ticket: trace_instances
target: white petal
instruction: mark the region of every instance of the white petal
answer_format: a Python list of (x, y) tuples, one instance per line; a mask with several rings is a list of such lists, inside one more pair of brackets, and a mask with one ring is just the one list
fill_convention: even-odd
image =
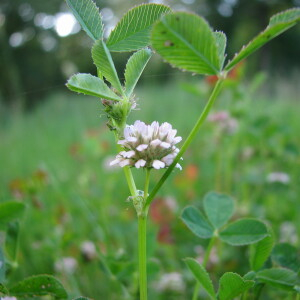
[(123, 160), (118, 164), (122, 167), (129, 165), (130, 165), (130, 160), (129, 159), (125, 159)]
[(117, 144), (122, 145), (123, 145), (128, 141), (124, 140), (119, 140), (117, 143)]
[(147, 127), (147, 126), (144, 122), (137, 120), (136, 122), (135, 120), (134, 127), (136, 132), (142, 134), (144, 134)]
[(171, 147), (171, 144), (166, 142), (163, 142), (159, 145), (163, 148), (166, 148), (167, 149)]
[(162, 136), (160, 137), (165, 137), (172, 128), (172, 126), (168, 123), (166, 122), (162, 124), (159, 129), (159, 134)]
[(133, 157), (135, 155), (135, 151), (131, 150), (127, 152), (123, 151), (125, 152), (123, 155), (124, 157), (129, 158)]
[(170, 154), (166, 155), (166, 156), (162, 158), (162, 161), (168, 166), (170, 166), (172, 163), (175, 157), (174, 155)]
[(152, 164), (153, 168), (158, 169), (164, 168), (165, 167), (165, 163), (159, 160), (154, 160)]
[(119, 158), (114, 159), (116, 160), (111, 161), (109, 165), (112, 166), (118, 164), (119, 164), (119, 162), (123, 159)]
[(152, 141), (151, 141), (150, 145), (154, 147), (155, 147), (161, 144), (161, 140), (157, 139), (156, 139)]
[(175, 167), (181, 170), (182, 170), (182, 168), (180, 164), (178, 162)]
[(173, 129), (174, 130), (170, 130), (168, 134), (167, 139), (170, 143), (174, 138), (176, 136), (177, 130)]
[(141, 152), (142, 151), (148, 148), (148, 145), (146, 144), (143, 144), (139, 145), (136, 149)]
[(136, 169), (137, 168), (144, 167), (146, 163), (146, 161), (142, 159), (138, 160), (135, 164)]
[(124, 136), (126, 140), (128, 137), (130, 137), (130, 136), (132, 132), (132, 126), (128, 126), (128, 124), (124, 129)]
[(177, 144), (177, 143), (181, 142), (182, 138), (183, 137), (177, 136), (179, 137), (175, 137), (173, 140), (173, 144)]
[(179, 149), (175, 147), (174, 148), (176, 149), (173, 149), (173, 153), (175, 154), (179, 153)]
[(127, 141), (133, 143), (134, 143), (138, 140), (136, 139), (138, 138), (131, 136), (127, 138)]

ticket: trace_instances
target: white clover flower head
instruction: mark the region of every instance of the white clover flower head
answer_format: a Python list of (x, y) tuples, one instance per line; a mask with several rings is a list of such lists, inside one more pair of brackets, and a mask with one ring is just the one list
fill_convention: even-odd
[(228, 134), (232, 134), (236, 132), (239, 126), (238, 122), (235, 118), (231, 117), (230, 113), (226, 111), (217, 111), (219, 112), (212, 113), (207, 117), (208, 121), (214, 123), (218, 124), (221, 130)]
[(274, 183), (278, 182), (284, 184), (288, 184), (290, 181), (290, 177), (287, 173), (281, 172), (273, 172), (268, 174), (266, 179), (268, 183)]
[(281, 224), (280, 229), (279, 241), (282, 243), (290, 243), (294, 245), (298, 243), (298, 240), (297, 229), (292, 222), (286, 221)]
[(83, 255), (87, 260), (91, 260), (95, 258), (97, 255), (96, 247), (94, 243), (91, 241), (87, 240), (82, 243), (80, 247), (81, 252)]
[[(122, 145), (124, 151), (122, 151), (117, 155), (116, 159), (111, 162), (110, 165), (118, 165), (121, 167), (129, 166), (139, 168), (149, 168), (160, 169), (169, 167), (173, 162), (179, 151), (179, 150), (175, 145), (183, 139), (179, 136), (176, 136), (177, 132), (170, 124), (166, 122), (159, 125), (159, 123), (155, 121), (150, 125), (148, 125), (143, 122), (138, 120), (132, 125), (126, 126), (124, 130), (124, 139), (118, 141), (118, 144)], [(178, 163), (175, 167), (182, 169)]]
[(166, 273), (162, 275), (160, 279), (156, 284), (156, 289), (159, 291), (166, 291), (183, 292), (185, 289), (185, 284), (184, 282), (181, 274), (177, 272), (173, 272), (169, 273)]
[(71, 257), (64, 257), (59, 260), (55, 262), (55, 270), (58, 272), (65, 272), (70, 274), (74, 273), (77, 268), (78, 264), (75, 258)]

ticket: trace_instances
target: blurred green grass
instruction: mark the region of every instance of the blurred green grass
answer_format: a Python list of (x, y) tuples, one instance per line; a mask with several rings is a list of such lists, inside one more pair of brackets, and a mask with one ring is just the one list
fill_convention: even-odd
[[(45, 273), (57, 273), (73, 296), (80, 294), (98, 299), (110, 295), (110, 299), (118, 299), (118, 288), (103, 271), (103, 261), (86, 262), (80, 252), (81, 242), (92, 239), (105, 257), (105, 261), (124, 284), (129, 286), (131, 291), (136, 293), (135, 268), (137, 231), (134, 211), (127, 201), (128, 191), (121, 170), (108, 168), (108, 162), (116, 152), (112, 135), (105, 126), (106, 118), (102, 113), (101, 102), (95, 98), (67, 93), (51, 94), (46, 102), (27, 114), (2, 118), (0, 130), (1, 147), (0, 201), (15, 199), (27, 203), (27, 212), (23, 222), (20, 242), (19, 267), (10, 274), (12, 281), (34, 274)], [(185, 205), (192, 204), (201, 207), (201, 199), (210, 190), (228, 193), (236, 199), (237, 212), (235, 218), (242, 216), (258, 217), (270, 222), (279, 240), (282, 224), (287, 222), (293, 224), (299, 233), (300, 158), (299, 119), (300, 109), (299, 88), (294, 82), (275, 79), (271, 90), (264, 86), (257, 91), (254, 82), (238, 86), (232, 85), (218, 98), (214, 111), (226, 110), (238, 121), (238, 128), (233, 134), (223, 134), (215, 123), (206, 122), (199, 134), (184, 157), (182, 164), (184, 171), (175, 171), (170, 180), (159, 193), (159, 197), (173, 197), (176, 202), (168, 235), (170, 243), (161, 243), (156, 240), (160, 225), (151, 223), (149, 231), (150, 282), (155, 282), (163, 272), (181, 271), (190, 283), (183, 294), (163, 294), (151, 289), (149, 299), (187, 299), (194, 285), (181, 259), (187, 256), (196, 256), (195, 246), (206, 244), (191, 235), (184, 227), (178, 217)], [(163, 86), (146, 85), (137, 90), (138, 109), (131, 114), (130, 122), (139, 119), (149, 123), (154, 120), (170, 122), (182, 137), (186, 137), (204, 105), (210, 88), (205, 82), (175, 80)], [(245, 261), (246, 252), (231, 248), (222, 251), (223, 266), (214, 266), (216, 274), (226, 271), (246, 272), (248, 267)], [(55, 270), (55, 262), (61, 258), (70, 256), (76, 258), (80, 267), (72, 274)], [(268, 183), (266, 179), (271, 172), (284, 172), (291, 178), (288, 184)], [(138, 186), (142, 186), (144, 172), (133, 170)], [(152, 186), (163, 173), (158, 171), (153, 173), (151, 182)]]

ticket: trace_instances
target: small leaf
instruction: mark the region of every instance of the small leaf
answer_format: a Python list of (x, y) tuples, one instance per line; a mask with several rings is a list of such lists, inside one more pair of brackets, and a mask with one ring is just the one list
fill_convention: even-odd
[(158, 4), (143, 4), (133, 8), (126, 13), (119, 22), (111, 33), (107, 41), (107, 45), (110, 51), (115, 51), (119, 52), (124, 51), (134, 51), (145, 47), (149, 45), (150, 35), (150, 31), (152, 26), (163, 14), (171, 12), (170, 8), (166, 6)]
[(36, 276), (32, 276), (25, 279), (21, 281), (16, 284), (11, 288), (9, 290), (10, 295), (20, 297), (26, 297), (37, 296), (50, 295), (56, 297), (60, 299), (65, 299), (68, 297), (66, 292), (64, 288), (60, 282), (55, 277), (48, 275), (38, 275)]
[(247, 46), (243, 46), (239, 53), (235, 55), (235, 57), (226, 65), (225, 70), (229, 71), (237, 64), (268, 42), (274, 38), (287, 30), (291, 27), (295, 25), (300, 19), (300, 8), (293, 8), (295, 9), (290, 9), (275, 15), (271, 18), (269, 24), (265, 30), (259, 34), (250, 42), (249, 42)]
[(74, 15), (81, 26), (92, 39), (95, 40), (102, 39), (103, 33), (103, 26), (102, 19), (100, 14), (99, 9), (96, 5), (92, 0), (66, 0), (67, 4), (71, 9)]
[(1, 294), (4, 295), (8, 295), (9, 293), (8, 289), (1, 283), (0, 284), (0, 296)]
[(123, 92), (123, 90), (117, 74), (117, 72), (110, 53), (106, 45), (105, 44), (102, 40), (97, 40), (99, 41), (96, 41), (92, 49), (92, 57), (95, 64), (100, 71), (103, 76), (112, 84), (112, 86), (116, 88), (121, 95)]
[(208, 273), (207, 272), (204, 267), (195, 260), (196, 259), (190, 258), (189, 258), (184, 259), (184, 260), (190, 270), (193, 274), (196, 279), (203, 287), (210, 297), (212, 299), (217, 299), (216, 296), (213, 285)]
[(213, 33), (215, 37), (216, 42), (218, 51), (219, 59), (221, 63), (221, 68), (222, 70), (223, 66), (225, 59), (225, 51), (227, 42), (227, 38), (224, 32), (217, 31)]
[(93, 76), (90, 74), (76, 74), (71, 77), (68, 81), (66, 85), (72, 91), (88, 95), (94, 96), (111, 100), (113, 100), (118, 101), (123, 100), (113, 92), (100, 78)]
[(261, 268), (262, 268), (264, 264), (267, 260), (271, 253), (274, 245), (274, 236), (271, 231), (269, 233), (270, 235), (265, 237), (265, 238), (258, 242), (258, 243), (251, 245), (250, 252), (250, 265), (252, 270), (257, 271)]
[(282, 268), (270, 268), (272, 269), (267, 269), (257, 272), (256, 279), (261, 282), (264, 283), (270, 284), (270, 285), (281, 289), (288, 290), (292, 291), (294, 287), (298, 282), (297, 274), (294, 272), (290, 270)]
[(231, 245), (236, 246), (240, 246), (255, 243), (261, 240), (268, 235), (267, 229), (266, 225), (262, 222), (255, 219), (241, 219), (228, 225), (220, 234), (220, 239), (225, 242)]
[(177, 12), (175, 13), (166, 15), (158, 22), (153, 27), (151, 41), (153, 47), (163, 58), (175, 67), (200, 74), (217, 75), (220, 71), (222, 62), (220, 61), (217, 42), (214, 33), (206, 21), (201, 17), (195, 14), (183, 12)]
[(3, 282), (5, 279), (6, 269), (5, 260), (2, 248), (0, 248), (0, 282)]
[(132, 93), (142, 73), (150, 58), (152, 54), (150, 49), (143, 49), (133, 54), (129, 59), (126, 65), (125, 72), (125, 84), (126, 94), (129, 98)]
[(254, 281), (249, 280), (245, 280), (239, 275), (235, 273), (229, 272), (224, 274), (221, 278), (220, 277), (218, 295), (220, 300), (228, 300), (233, 299), (246, 291), (254, 285)]
[(6, 224), (10, 222), (18, 219), (22, 217), (23, 214), (25, 209), (25, 205), (22, 203), (14, 201), (8, 201), (6, 202), (0, 203), (0, 228), (3, 228)]
[(300, 262), (299, 253), (297, 249), (293, 246), (289, 244), (285, 243), (280, 243), (275, 246), (273, 250), (271, 255), (272, 261), (283, 267), (290, 269), (296, 272), (300, 271)]
[(201, 238), (207, 239), (212, 237), (214, 233), (214, 231), (213, 227), (209, 224), (203, 215), (199, 210), (194, 207), (191, 206), (187, 206), (183, 211), (181, 217), (182, 220), (191, 231), (197, 236)]
[(215, 229), (219, 229), (221, 227), (226, 224), (233, 214), (234, 210), (234, 202), (232, 198), (227, 195), (214, 192), (210, 192), (205, 196), (204, 201), (204, 209), (208, 219), (214, 227)]
[(8, 228), (6, 234), (5, 243), (5, 247), (6, 253), (10, 260), (15, 261), (16, 259), (18, 249), (18, 245), (19, 235), (20, 229), (19, 222), (12, 222), (8, 224)]

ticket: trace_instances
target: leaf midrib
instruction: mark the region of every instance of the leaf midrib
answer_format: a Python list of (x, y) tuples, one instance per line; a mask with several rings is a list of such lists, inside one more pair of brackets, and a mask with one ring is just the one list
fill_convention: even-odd
[[(95, 41), (98, 39), (93, 32), (93, 25), (88, 23), (88, 24), (84, 21), (83, 17), (77, 12), (77, 10), (71, 1), (68, 1), (68, 6), (69, 4), (70, 8), (71, 6), (73, 11), (72, 11), (76, 18), (77, 20), (77, 18), (81, 20), (80, 25), (84, 26), (89, 32), (91, 36), (92, 36)], [(100, 38), (101, 36), (103, 34), (100, 34)], [(82, 4), (83, 6), (83, 2), (82, 0)], [(91, 11), (90, 13), (92, 13)], [(91, 26), (88, 26), (89, 25)]]
[(259, 275), (258, 276), (257, 278), (259, 279), (263, 279), (267, 281), (268, 282), (277, 283), (287, 286), (294, 286), (294, 284), (290, 283), (290, 284), (285, 281), (282, 281), (278, 279), (275, 279)]
[(220, 71), (214, 67), (215, 66), (211, 64), (204, 55), (200, 52), (192, 45), (185, 39), (184, 39), (174, 30), (170, 27), (166, 21), (167, 20), (162, 19), (161, 21), (164, 26), (177, 38), (181, 41), (191, 50), (198, 56), (200, 56), (203, 61), (208, 65), (209, 65), (212, 70), (216, 72), (216, 74)]
[[(116, 43), (110, 44), (108, 39), (107, 44), (107, 45), (110, 50), (111, 50), (118, 45), (127, 40), (147, 30), (151, 27), (151, 25), (139, 31), (134, 32), (133, 34), (127, 35), (124, 39), (120, 39), (115, 42)], [(138, 43), (143, 44), (143, 41), (139, 41), (133, 40), (136, 41)], [(129, 46), (128, 46), (128, 48), (133, 48)]]

